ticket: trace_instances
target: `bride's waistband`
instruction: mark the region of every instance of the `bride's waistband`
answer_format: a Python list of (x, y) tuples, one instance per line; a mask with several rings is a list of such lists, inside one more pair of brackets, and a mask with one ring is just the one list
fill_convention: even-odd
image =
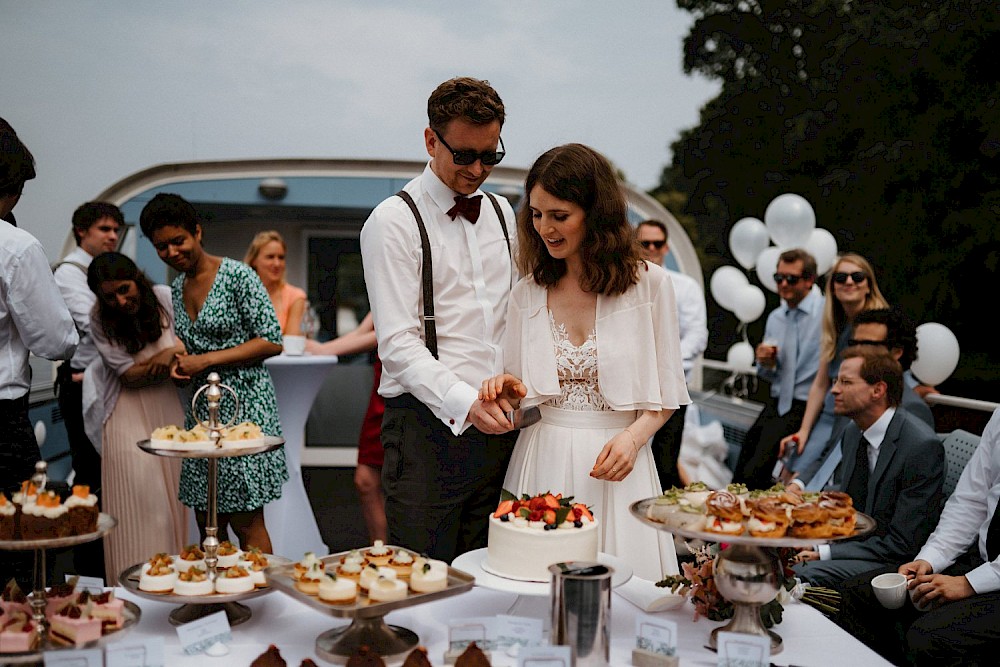
[(567, 410), (542, 404), (538, 406), (541, 414), (542, 422), (555, 425), (572, 428), (625, 428), (634, 422), (637, 417), (637, 411), (589, 411)]

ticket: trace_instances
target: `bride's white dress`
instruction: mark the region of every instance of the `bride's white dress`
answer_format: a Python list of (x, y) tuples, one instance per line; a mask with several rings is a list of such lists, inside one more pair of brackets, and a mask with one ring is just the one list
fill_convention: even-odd
[(562, 493), (590, 506), (599, 522), (599, 550), (622, 559), (632, 567), (634, 576), (657, 582), (666, 574), (677, 574), (678, 568), (671, 535), (649, 527), (630, 514), (629, 505), (635, 501), (662, 493), (649, 445), (641, 447), (633, 471), (621, 482), (600, 481), (589, 475), (605, 443), (636, 420), (636, 411), (612, 411), (601, 392), (598, 374), (596, 330), (579, 348), (570, 342), (564, 325), (557, 325), (549, 312), (549, 318), (555, 344), (555, 354), (561, 395), (539, 406), (543, 419), (521, 432), (508, 467), (504, 488), (516, 494)]

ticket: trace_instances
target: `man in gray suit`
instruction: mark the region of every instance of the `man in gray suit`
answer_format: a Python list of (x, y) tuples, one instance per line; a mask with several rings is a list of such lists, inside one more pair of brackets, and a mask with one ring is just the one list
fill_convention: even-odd
[(852, 419), (843, 436), (843, 456), (834, 479), (834, 487), (851, 495), (856, 509), (873, 517), (876, 523), (874, 531), (864, 539), (823, 545), (802, 551), (795, 569), (798, 576), (816, 586), (835, 586), (847, 578), (886, 564), (910, 561), (936, 526), (941, 510), (945, 460), (941, 441), (930, 427), (900, 407), (904, 375), (899, 362), (883, 349), (871, 346), (855, 346), (844, 350), (842, 364), (832, 390), (835, 401), (835, 413)]

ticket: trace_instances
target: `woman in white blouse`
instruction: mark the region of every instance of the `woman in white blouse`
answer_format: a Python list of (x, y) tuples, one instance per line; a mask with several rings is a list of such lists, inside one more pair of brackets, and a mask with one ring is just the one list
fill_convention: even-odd
[(514, 494), (562, 493), (592, 507), (600, 527), (599, 549), (628, 561), (636, 576), (655, 581), (678, 570), (671, 536), (644, 526), (628, 512), (630, 503), (662, 492), (648, 441), (679, 405), (690, 403), (684, 377), (673, 288), (666, 271), (641, 259), (627, 215), (627, 204), (611, 164), (599, 153), (578, 143), (550, 149), (533, 164), (525, 183), (526, 201), (518, 214), (518, 266), (523, 277), (510, 296), (504, 348), (506, 374), (484, 381), (480, 397), (540, 408), (542, 420), (521, 432), (505, 478), (505, 488)]

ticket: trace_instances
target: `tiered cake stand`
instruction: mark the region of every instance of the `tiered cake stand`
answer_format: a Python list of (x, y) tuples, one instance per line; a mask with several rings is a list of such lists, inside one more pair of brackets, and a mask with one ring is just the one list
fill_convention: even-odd
[(776, 633), (765, 628), (760, 618), (759, 608), (776, 597), (780, 584), (778, 576), (782, 566), (778, 561), (777, 547), (807, 548), (815, 545), (862, 537), (874, 530), (876, 523), (869, 515), (858, 512), (853, 535), (833, 538), (760, 538), (747, 535), (732, 536), (689, 529), (648, 518), (647, 509), (658, 499), (648, 498), (634, 503), (629, 507), (632, 514), (645, 523), (657, 529), (687, 538), (711, 542), (724, 542), (729, 546), (719, 551), (714, 564), (715, 581), (720, 593), (734, 605), (734, 616), (728, 624), (712, 631), (708, 645), (716, 649), (718, 632), (735, 632), (770, 637), (772, 655), (780, 652), (784, 646), (781, 637)]
[[(215, 372), (209, 374), (207, 381), (192, 397), (192, 413), (197, 416), (198, 401), (204, 395), (207, 405), (208, 421), (199, 421), (207, 430), (214, 444), (212, 449), (188, 451), (155, 447), (150, 439), (136, 443), (143, 452), (159, 456), (183, 458), (207, 458), (207, 514), (203, 546), (209, 578), (214, 583), (217, 576), (218, 549), (219, 545), (217, 507), (218, 477), (218, 459), (251, 455), (272, 451), (284, 445), (284, 439), (265, 435), (261, 444), (247, 447), (230, 448), (221, 446), (222, 429), (232, 426), (239, 414), (240, 400), (233, 389), (221, 383), (221, 377)], [(188, 596), (147, 592), (139, 589), (139, 579), (143, 563), (130, 566), (120, 574), (119, 581), (123, 587), (139, 596), (162, 602), (174, 602), (182, 605), (170, 613), (169, 620), (173, 625), (179, 625), (225, 610), (231, 627), (249, 620), (252, 615), (251, 609), (240, 601), (267, 594), (272, 590), (270, 586), (241, 593), (214, 594), (203, 596)], [(219, 422), (219, 407), (223, 398), (223, 391), (227, 391), (236, 403), (232, 419), (224, 425)], [(268, 559), (274, 563), (289, 563), (287, 559), (269, 555)]]
[[(51, 641), (48, 634), (49, 625), (45, 616), (46, 600), (46, 550), (80, 545), (100, 539), (117, 525), (117, 520), (108, 514), (100, 513), (96, 532), (56, 538), (25, 540), (0, 540), (0, 551), (34, 551), (34, 588), (30, 599), (33, 621), (39, 637), (38, 648), (32, 651), (19, 653), (0, 653), (0, 664), (29, 664), (39, 662), (43, 651), (73, 648), (88, 648), (101, 645), (112, 638), (119, 636), (136, 624), (141, 614), (139, 608), (133, 602), (125, 601), (124, 615), (125, 621), (121, 629), (79, 647), (62, 645)], [(47, 482), (47, 464), (43, 461), (36, 463), (36, 471), (32, 479), (39, 491), (44, 490)]]

